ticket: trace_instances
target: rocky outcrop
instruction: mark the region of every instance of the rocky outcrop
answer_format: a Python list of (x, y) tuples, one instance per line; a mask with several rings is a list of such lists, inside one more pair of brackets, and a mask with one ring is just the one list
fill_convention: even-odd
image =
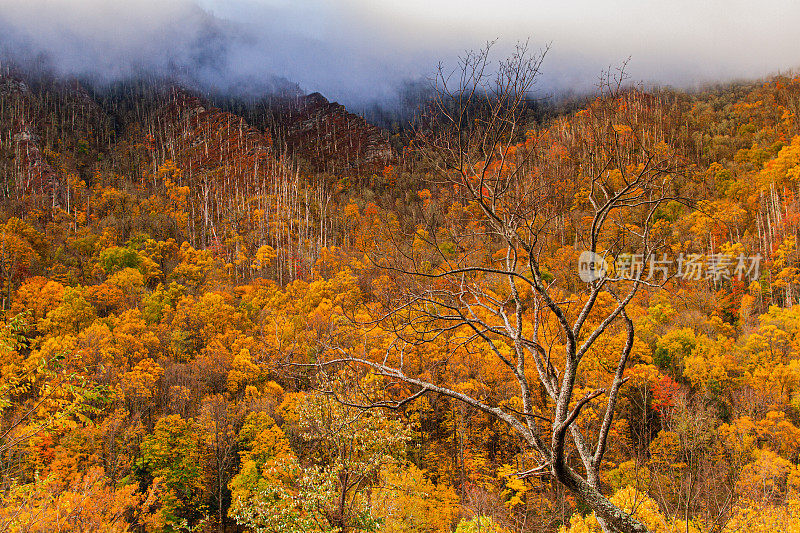
[(348, 112), (345, 107), (335, 102), (330, 102), (319, 93), (313, 93), (284, 102), (276, 114), (276, 125), (288, 151), (308, 163), (313, 170), (334, 173), (344, 172), (357, 174), (378, 172), (393, 159), (393, 155), (387, 134), (358, 115)]
[(40, 200), (46, 198), (51, 205), (58, 205), (58, 176), (43, 154), (41, 140), (34, 126), (37, 113), (37, 104), (27, 84), (23, 81), (9, 75), (0, 77), (0, 98), (3, 104), (0, 110), (0, 122), (3, 126), (0, 132), (0, 169), (5, 178), (3, 185), (4, 194), (18, 199), (27, 198), (36, 195)]
[(168, 104), (158, 112), (149, 125), (149, 134), (154, 143), (153, 149), (158, 151), (157, 161), (172, 160), (181, 168), (188, 181), (207, 180), (221, 180), (225, 183), (240, 186), (258, 176), (260, 172), (268, 169), (272, 160), (272, 141), (269, 133), (260, 131), (252, 127), (241, 117), (212, 106), (199, 97), (175, 88)]

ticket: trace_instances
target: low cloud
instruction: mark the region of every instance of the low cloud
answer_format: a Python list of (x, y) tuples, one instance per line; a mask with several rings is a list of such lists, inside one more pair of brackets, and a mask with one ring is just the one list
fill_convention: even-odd
[(210, 90), (260, 93), (271, 90), (288, 81), (354, 107), (397, 101), (399, 87), (432, 74), (439, 60), (453, 66), (460, 52), (499, 37), (495, 55), (501, 57), (519, 40), (529, 39), (534, 49), (552, 43), (540, 80), (540, 92), (590, 91), (601, 70), (631, 57), (627, 72), (633, 80), (686, 87), (708, 82), (766, 75), (800, 65), (800, 46), (794, 35), (793, 22), (800, 20), (800, 5), (784, 0), (753, 4), (736, 0), (707, 2), (583, 1), (561, 3), (511, 0), (489, 3), (470, 0), (431, 2), (411, 0), (402, 3), (360, 0), (290, 2), (286, 0), (130, 0), (123, 2), (96, 0), (0, 0), (0, 57), (25, 66), (35, 65), (63, 76), (91, 77), (101, 83), (143, 74), (178, 77)]

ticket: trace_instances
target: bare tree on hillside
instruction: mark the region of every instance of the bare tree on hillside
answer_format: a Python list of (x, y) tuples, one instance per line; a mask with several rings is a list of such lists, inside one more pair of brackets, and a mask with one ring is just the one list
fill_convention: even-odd
[[(626, 367), (634, 342), (634, 323), (628, 311), (638, 291), (663, 285), (670, 273), (652, 276), (648, 264), (656, 265), (668, 232), (658, 210), (673, 197), (672, 184), (682, 169), (670, 145), (671, 115), (663, 102), (635, 90), (622, 90), (620, 77), (604, 76), (597, 100), (582, 112), (525, 135), (525, 106), (545, 53), (531, 54), (524, 45), (490, 74), (489, 47), (465, 55), (452, 75), (440, 67), (436, 81), (436, 94), (413, 145), (429, 170), (431, 192), (424, 191), (423, 221), (410, 239), (397, 238), (395, 248), (371, 259), (392, 282), (384, 301), (389, 311), (375, 320), (394, 337), (380, 358), (339, 348), (328, 350), (322, 366), (360, 366), (388, 380), (385, 392), (403, 386), (404, 397), (372, 398), (371, 406), (400, 406), (425, 394), (441, 394), (476, 408), (508, 424), (540, 460), (519, 476), (550, 475), (594, 509), (605, 530), (644, 532), (646, 527), (612, 503), (601, 491), (600, 473)], [(522, 409), (502, 406), (445, 386), (434, 378), (436, 365), (446, 364), (454, 354), (478, 349), (489, 351), (517, 386)], [(614, 352), (598, 355), (608, 364), (607, 383), (581, 383), (581, 364), (614, 336), (619, 340)], [(411, 351), (435, 343), (447, 346), (440, 359), (412, 362)], [(579, 281), (576, 260), (579, 250), (589, 252), (581, 258), (596, 259)], [(590, 403), (597, 402), (600, 415), (587, 422), (582, 414)]]

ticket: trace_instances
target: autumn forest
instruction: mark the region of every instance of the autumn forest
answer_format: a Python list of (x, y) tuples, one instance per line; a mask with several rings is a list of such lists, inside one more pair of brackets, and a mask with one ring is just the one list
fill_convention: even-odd
[(159, 78), (130, 79), (104, 86), (3, 66), (0, 85), (0, 532), (407, 532), (506, 533), (671, 532), (712, 533), (797, 531), (800, 519), (800, 78), (785, 76), (685, 90), (640, 87), (611, 68), (593, 93), (556, 103), (533, 98), (543, 56), (520, 48), (497, 66), (484, 49), (464, 55), (455, 76), (439, 69), (412, 116), (377, 125), (316, 93), (288, 92), (250, 99), (209, 94)]

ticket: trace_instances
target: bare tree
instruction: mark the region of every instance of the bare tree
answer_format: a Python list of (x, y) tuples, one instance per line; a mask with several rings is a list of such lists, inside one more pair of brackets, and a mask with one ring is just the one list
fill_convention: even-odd
[[(646, 527), (611, 502), (601, 491), (600, 473), (626, 367), (634, 342), (634, 323), (627, 311), (638, 291), (665, 283), (646, 267), (663, 244), (667, 230), (659, 219), (659, 206), (673, 198), (671, 185), (681, 168), (671, 147), (669, 107), (653, 97), (622, 87), (622, 73), (602, 77), (599, 97), (578, 115), (525, 135), (526, 108), (545, 53), (531, 54), (523, 44), (491, 74), (490, 47), (465, 55), (453, 74), (440, 67), (436, 80), (436, 97), (426, 112), (414, 144), (429, 173), (432, 193), (422, 209), (422, 222), (408, 239), (397, 238), (392, 249), (371, 258), (394, 283), (384, 302), (388, 310), (374, 321), (393, 337), (381, 360), (338, 347), (319, 362), (325, 365), (359, 365), (387, 380), (386, 396), (369, 400), (369, 406), (400, 406), (427, 393), (444, 395), (483, 411), (511, 426), (540, 461), (518, 476), (550, 475), (595, 510), (605, 531), (644, 532)], [(434, 368), (457, 354), (479, 349), (490, 351), (518, 386), (522, 410), (483, 400), (436, 382)], [(609, 362), (608, 383), (592, 383), (590, 392), (576, 398), (582, 363), (588, 354), (602, 346), (596, 341), (613, 334), (624, 339), (616, 354), (603, 354)], [(590, 251), (595, 269), (579, 282), (576, 265), (559, 265), (553, 259), (554, 250)], [(436, 361), (410, 362), (412, 350), (434, 342), (447, 347)], [(583, 421), (582, 412), (591, 401), (605, 402), (598, 418)], [(405, 395), (391, 394), (400, 386)]]
[(240, 413), (234, 413), (223, 395), (217, 394), (204, 398), (202, 406), (200, 420), (206, 432), (205, 436), (206, 444), (210, 454), (214, 475), (210, 482), (209, 491), (216, 501), (217, 511), (217, 530), (221, 532), (225, 530), (225, 508), (229, 481), (233, 476), (232, 470), (236, 463), (236, 446), (234, 426), (239, 422)]

